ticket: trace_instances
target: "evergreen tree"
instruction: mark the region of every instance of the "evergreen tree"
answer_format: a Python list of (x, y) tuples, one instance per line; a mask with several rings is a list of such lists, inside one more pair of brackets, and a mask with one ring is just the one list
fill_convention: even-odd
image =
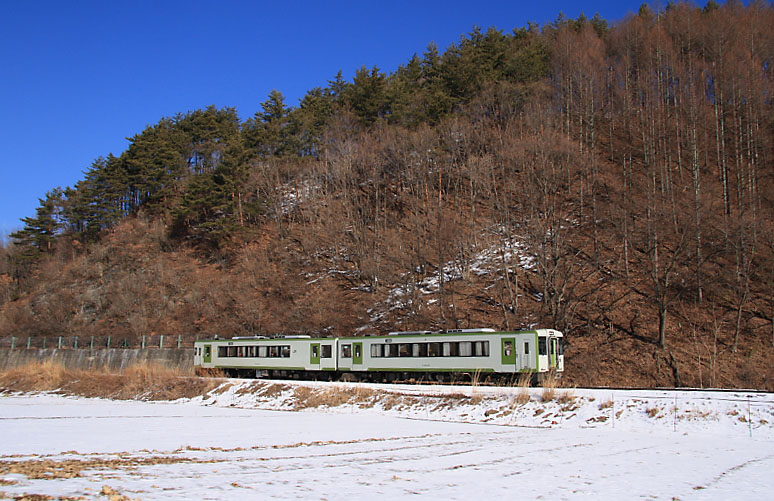
[(419, 57), (415, 54), (407, 65), (399, 67), (395, 74), (389, 79), (387, 92), (390, 105), (390, 122), (413, 126), (427, 119), (421, 107), (422, 97), (422, 90), (421, 86), (423, 75), (422, 62)]
[(62, 228), (62, 211), (64, 192), (60, 187), (46, 193), (46, 198), (39, 199), (40, 205), (36, 210), (36, 217), (23, 217), (24, 228), (9, 235), (14, 241), (15, 245), (21, 248), (21, 254), (24, 258), (37, 259), (41, 253), (49, 253), (53, 251), (56, 238)]
[(174, 120), (164, 118), (156, 125), (145, 129), (142, 133), (130, 138), (130, 146), (121, 158), (126, 163), (130, 194), (130, 205), (134, 211), (143, 206), (150, 212), (162, 212), (174, 205), (173, 201), (178, 191), (177, 182), (185, 176), (188, 160), (184, 154), (186, 141), (183, 133), (176, 125)]
[(175, 126), (182, 134), (176, 134), (190, 173), (195, 174), (214, 171), (222, 161), (225, 149), (238, 138), (240, 131), (240, 121), (236, 109), (228, 107), (220, 110), (212, 105), (203, 110), (197, 110), (175, 118)]
[(300, 156), (317, 155), (319, 149), (320, 139), (330, 119), (334, 113), (334, 97), (330, 90), (317, 87), (307, 92), (301, 101), (299, 108), (293, 110), (290, 114), (290, 118), (293, 128), (297, 133), (298, 146)]
[(353, 84), (347, 88), (346, 95), (346, 100), (352, 110), (361, 120), (365, 124), (371, 124), (386, 114), (389, 109), (386, 88), (386, 76), (375, 66), (370, 70), (363, 65), (356, 73)]
[(298, 150), (295, 144), (295, 129), (290, 119), (290, 109), (286, 106), (284, 96), (279, 90), (271, 90), (267, 100), (261, 104), (262, 111), (258, 111), (253, 119), (249, 120), (244, 127), (244, 134), (247, 147), (251, 154), (264, 158), (279, 157), (296, 154)]
[(339, 102), (343, 100), (348, 88), (351, 84), (346, 81), (343, 77), (341, 69), (337, 73), (334, 80), (329, 81), (328, 91), (335, 102)]

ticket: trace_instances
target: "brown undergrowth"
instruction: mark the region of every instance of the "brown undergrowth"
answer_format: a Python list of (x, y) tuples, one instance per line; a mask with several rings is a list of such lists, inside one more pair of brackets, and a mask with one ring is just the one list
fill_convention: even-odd
[(350, 403), (356, 404), (363, 408), (372, 406), (377, 397), (377, 392), (371, 389), (360, 387), (345, 388), (335, 386), (323, 388), (315, 388), (299, 386), (294, 388), (295, 409), (314, 408), (325, 406), (330, 407), (335, 407)]
[(71, 369), (52, 361), (47, 361), (42, 363), (34, 363), (0, 372), (0, 391), (19, 392), (51, 391), (63, 394), (118, 399), (171, 400), (182, 398), (189, 398), (201, 395), (213, 389), (218, 383), (213, 380), (196, 377), (177, 368), (167, 367), (156, 364), (147, 364), (130, 366), (119, 373), (111, 372), (104, 368), (92, 370)]

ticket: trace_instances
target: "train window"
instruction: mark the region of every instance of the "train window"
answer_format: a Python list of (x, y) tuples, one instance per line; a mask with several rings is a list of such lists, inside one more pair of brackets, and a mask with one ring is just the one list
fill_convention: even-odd
[(412, 357), (419, 357), (420, 355), (420, 346), (425, 345), (422, 343), (423, 344), (417, 343), (411, 344), (412, 348)]
[(504, 356), (508, 357), (513, 355), (513, 342), (511, 341), (505, 341), (503, 344), (503, 350)]
[(562, 337), (558, 338), (558, 355), (563, 355), (564, 353), (564, 342)]
[(371, 351), (371, 357), (374, 358), (379, 358), (383, 357), (384, 353), (384, 349), (383, 346), (385, 345), (377, 344), (372, 344), (370, 349)]
[(385, 355), (389, 357), (398, 357), (399, 355), (399, 346), (396, 344), (385, 345), (385, 348), (386, 352)]
[(459, 345), (459, 356), (466, 357), (473, 356), (472, 347), (472, 342), (460, 342)]
[(525, 342), (524, 345), (524, 354), (527, 355), (529, 354), (529, 342)]
[(411, 345), (409, 344), (400, 344), (399, 347), (399, 356), (402, 357), (410, 357), (411, 355)]
[(352, 358), (352, 345), (350, 344), (342, 344), (341, 354), (342, 358)]
[(428, 356), (433, 357), (437, 357), (442, 356), (441, 345), (441, 343), (429, 343), (428, 346)]
[(290, 358), (291, 353), (290, 346), (288, 345), (283, 345), (285, 346), (281, 346), (281, 357), (284, 358)]
[(233, 346), (229, 346), (227, 349), (227, 356), (230, 357), (236, 357), (237, 355), (237, 347)]
[(268, 355), (268, 347), (266, 346), (259, 346), (258, 349), (258, 357), (261, 358), (266, 358)]
[(443, 357), (455, 357), (459, 355), (459, 343), (455, 342), (444, 342), (443, 345)]
[(546, 338), (544, 337), (539, 337), (538, 340), (538, 353), (541, 355), (546, 355), (547, 353), (546, 342)]
[(415, 345), (417, 347), (418, 351), (418, 353), (414, 356), (423, 357), (427, 357), (428, 355), (428, 343), (420, 343)]
[(267, 348), (269, 348), (269, 352), (268, 354), (270, 358), (279, 358), (279, 346), (271, 346)]
[(478, 341), (474, 343), (475, 345), (475, 356), (489, 356), (489, 341)]
[(317, 359), (315, 358), (319, 358), (319, 346), (317, 345), (312, 345), (311, 348), (312, 350), (311, 357)]
[(362, 357), (362, 344), (358, 343), (357, 343), (355, 344), (354, 345), (354, 358), (361, 359)]
[(227, 347), (223, 346), (219, 346), (221, 347), (218, 347), (218, 356), (221, 357), (227, 357)]
[(321, 348), (321, 358), (332, 358), (332, 346), (330, 345), (322, 345)]

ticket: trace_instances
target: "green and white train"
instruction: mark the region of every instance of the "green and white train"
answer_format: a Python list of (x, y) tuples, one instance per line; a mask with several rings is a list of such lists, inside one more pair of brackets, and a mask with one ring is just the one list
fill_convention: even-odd
[(509, 379), (517, 375), (527, 373), (539, 378), (550, 372), (560, 376), (564, 369), (563, 334), (551, 328), (509, 332), (501, 332), (486, 328), (433, 332), (427, 331), (393, 332), (388, 335), (338, 338), (315, 338), (307, 336), (243, 337), (203, 340), (195, 342), (194, 366), (198, 374), (207, 374), (217, 370), (234, 377), (358, 380), (376, 382), (423, 380), (447, 381), (478, 378), (479, 381)]

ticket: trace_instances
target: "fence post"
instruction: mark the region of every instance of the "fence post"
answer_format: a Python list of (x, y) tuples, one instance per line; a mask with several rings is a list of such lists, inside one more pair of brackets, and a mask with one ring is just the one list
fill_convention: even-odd
[(677, 418), (678, 407), (677, 406), (677, 394), (675, 390), (674, 397), (673, 420), (673, 431), (676, 432)]
[(178, 344), (177, 346), (179, 350), (182, 346), (182, 335), (179, 335), (178, 338)]
[(75, 336), (74, 341), (74, 348), (77, 349), (78, 349), (78, 340), (79, 342), (78, 336)]
[(107, 345), (105, 346), (109, 349), (110, 348), (111, 340), (111, 336), (108, 336), (107, 341)]
[(27, 349), (30, 349), (31, 345), (31, 337), (28, 336), (27, 347)]
[(750, 437), (752, 438), (753, 434), (753, 430), (751, 412), (751, 402), (749, 394), (748, 397), (748, 420)]
[(43, 338), (42, 348), (44, 349), (46, 348), (46, 344), (47, 338), (45, 335)]
[(58, 339), (58, 349), (61, 349), (62, 347), (62, 336), (59, 336)]
[(144, 334), (142, 337), (142, 342), (141, 346), (143, 350), (144, 349), (146, 348), (146, 337)]
[(92, 349), (93, 351), (94, 345), (94, 336), (91, 336), (90, 343), (90, 349)]
[(15, 339), (17, 339), (13, 336), (11, 336), (11, 349), (12, 351), (15, 347)]
[(160, 335), (160, 341), (159, 348), (162, 349), (163, 349), (164, 339), (164, 335)]

